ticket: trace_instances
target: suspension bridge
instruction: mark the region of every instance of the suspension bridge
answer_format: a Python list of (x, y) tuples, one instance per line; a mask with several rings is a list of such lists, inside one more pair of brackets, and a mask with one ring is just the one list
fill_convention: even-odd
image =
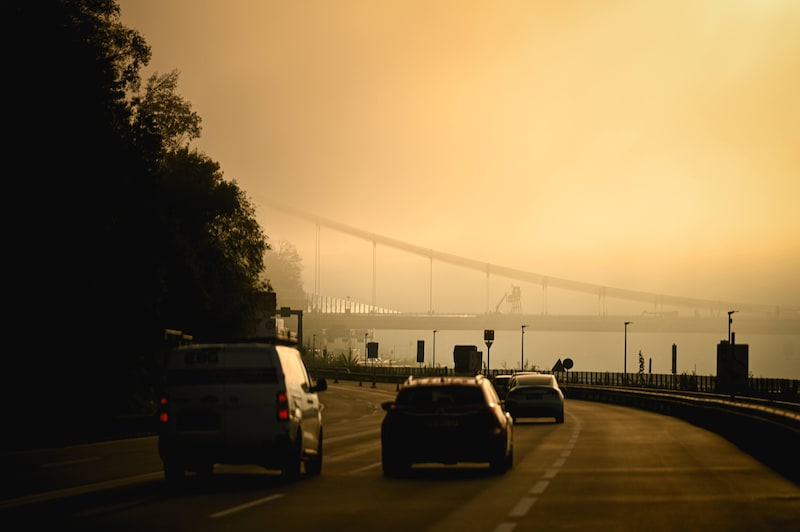
[[(600, 285), (530, 272), (467, 258), (405, 242), (351, 226), (277, 202), (267, 206), (315, 225), (314, 290), (308, 294), (303, 310), (307, 327), (313, 323), (316, 328), (346, 322), (351, 328), (368, 329), (486, 329), (517, 330), (522, 324), (533, 330), (566, 330), (599, 331), (619, 329), (621, 319), (637, 319), (637, 330), (664, 331), (704, 332), (720, 329), (720, 319), (725, 325), (732, 311), (737, 313), (737, 319), (747, 320), (757, 332), (773, 334), (797, 334), (800, 330), (800, 306), (776, 306), (739, 301), (720, 301), (674, 295), (668, 295)], [(322, 227), (369, 242), (372, 250), (371, 301), (367, 302), (320, 295), (320, 231)], [(376, 256), (378, 245), (422, 257), (427, 260), (429, 268), (428, 285), (428, 310), (414, 313), (401, 312), (377, 305), (377, 265)], [(481, 313), (436, 313), (433, 306), (434, 280), (433, 269), (435, 263), (448, 264), (479, 273), (485, 278), (485, 311)], [(512, 284), (511, 292), (504, 294), (499, 304), (490, 300), (490, 281), (495, 278), (538, 286), (541, 291), (541, 311), (523, 314), (518, 287)], [(590, 296), (597, 301), (596, 312), (582, 315), (554, 315), (549, 312), (548, 297), (553, 291)], [(633, 313), (609, 313), (609, 300), (641, 304), (650, 309)], [(504, 313), (499, 312), (500, 303), (505, 303), (509, 309)]]

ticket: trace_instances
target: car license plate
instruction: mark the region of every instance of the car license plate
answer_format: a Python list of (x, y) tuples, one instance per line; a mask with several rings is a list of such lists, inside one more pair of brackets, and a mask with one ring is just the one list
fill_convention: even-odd
[(441, 428), (449, 428), (458, 426), (458, 419), (450, 417), (438, 417), (428, 420), (428, 427)]

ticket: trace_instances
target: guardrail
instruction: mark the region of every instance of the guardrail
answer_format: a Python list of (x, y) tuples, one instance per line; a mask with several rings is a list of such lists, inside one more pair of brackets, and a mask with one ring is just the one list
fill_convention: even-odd
[[(716, 376), (687, 374), (643, 374), (608, 372), (580, 372), (574, 371), (552, 372), (545, 371), (542, 373), (553, 373), (561, 385), (581, 384), (622, 387), (640, 389), (675, 390), (695, 392), (718, 393), (718, 380)], [(443, 367), (377, 366), (332, 367), (311, 367), (311, 373), (316, 377), (325, 377), (329, 379), (343, 378), (353, 380), (400, 383), (409, 376), (420, 377), (426, 376), (453, 375), (452, 369)], [(800, 404), (800, 379), (758, 378), (747, 378), (747, 384), (734, 393), (728, 392), (720, 395), (755, 398)], [(499, 370), (495, 369), (485, 373), (490, 377), (499, 374), (511, 374), (514, 370)]]

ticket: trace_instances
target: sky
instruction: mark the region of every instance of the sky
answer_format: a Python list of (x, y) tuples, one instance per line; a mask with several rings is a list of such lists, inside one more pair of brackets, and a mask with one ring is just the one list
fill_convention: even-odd
[[(178, 91), (202, 119), (203, 135), (191, 145), (219, 163), (226, 179), (236, 182), (251, 199), (273, 249), (288, 241), (303, 257), (305, 288), (335, 296), (369, 300), (374, 264), (379, 264), (379, 305), (399, 308), (404, 294), (428, 306), (428, 261), (323, 228), (317, 241), (314, 224), (275, 208), (276, 202), (388, 238), (490, 264), (598, 285), (702, 299), (800, 306), (800, 30), (800, 2), (789, 0), (416, 1), (412, 0), (120, 0), (122, 23), (140, 32), (152, 49), (152, 60), (142, 74), (180, 72)], [(511, 283), (479, 298), (491, 307)], [(444, 269), (444, 277), (459, 283), (461, 273)]]

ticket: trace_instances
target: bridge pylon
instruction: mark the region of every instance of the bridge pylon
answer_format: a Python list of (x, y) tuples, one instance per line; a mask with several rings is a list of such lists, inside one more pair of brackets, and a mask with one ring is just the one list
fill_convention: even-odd
[(507, 296), (507, 300), (511, 305), (511, 309), (510, 313), (513, 315), (522, 315), (521, 302), (521, 290), (520, 286), (512, 285), (512, 289), (511, 294)]

